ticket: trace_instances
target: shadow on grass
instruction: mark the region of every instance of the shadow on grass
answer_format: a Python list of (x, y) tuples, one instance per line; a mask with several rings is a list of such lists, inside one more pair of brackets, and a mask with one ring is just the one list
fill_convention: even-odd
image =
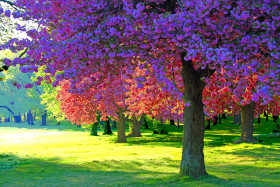
[[(58, 162), (62, 161), (58, 158), (55, 158), (44, 160), (33, 158), (20, 158), (15, 155), (5, 154), (0, 154), (0, 171), (1, 175), (0, 182), (0, 186), (144, 186), (220, 186), (242, 186), (244, 183), (237, 178), (235, 179), (226, 177), (226, 179), (220, 178), (212, 174), (198, 179), (194, 179), (186, 177), (179, 179), (177, 174), (179, 167), (179, 161), (166, 158), (129, 161), (123, 160), (105, 160), (101, 161), (93, 160), (93, 161), (80, 164), (63, 164)], [(268, 173), (260, 179), (258, 174), (252, 172), (249, 177), (244, 175), (245, 184), (255, 184), (264, 185), (266, 180), (270, 179), (269, 174), (273, 174), (273, 172)], [(235, 170), (239, 170), (237, 166), (227, 165), (225, 166), (209, 166), (210, 174), (212, 170), (218, 173), (227, 171), (229, 168), (233, 168), (231, 175), (235, 175)], [(247, 170), (255, 170), (256, 168), (250, 166), (246, 166)]]
[(280, 163), (280, 147), (276, 148), (260, 147), (250, 148), (246, 148), (246, 147), (244, 148), (235, 150), (231, 152), (227, 152), (227, 154), (231, 154), (241, 156), (251, 157), (255, 159), (257, 161), (261, 161), (276, 162)]
[(143, 145), (153, 145), (153, 144), (158, 146), (162, 145), (163, 146), (167, 146), (181, 148), (182, 146), (182, 141), (183, 139), (181, 134), (170, 134), (166, 135), (145, 135), (142, 137), (136, 137), (138, 138), (133, 137), (129, 137), (127, 138), (128, 142), (128, 145), (134, 146), (138, 144)]

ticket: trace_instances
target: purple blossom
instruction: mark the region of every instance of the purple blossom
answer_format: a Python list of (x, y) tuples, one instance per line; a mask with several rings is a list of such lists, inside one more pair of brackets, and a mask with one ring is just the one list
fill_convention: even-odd
[(6, 17), (10, 17), (11, 15), (11, 11), (9, 10), (5, 10), (5, 15)]

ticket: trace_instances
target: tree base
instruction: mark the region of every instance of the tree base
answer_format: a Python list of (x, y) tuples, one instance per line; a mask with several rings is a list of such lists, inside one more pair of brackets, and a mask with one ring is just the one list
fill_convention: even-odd
[(101, 135), (113, 135), (113, 133), (104, 133)]
[(142, 137), (142, 135), (140, 134), (131, 134), (133, 133), (129, 134), (128, 133), (127, 137)]
[(181, 169), (179, 173), (179, 177), (181, 178), (182, 177), (190, 177), (196, 179), (200, 177), (204, 177), (208, 175), (208, 173), (204, 170), (205, 171), (200, 171), (192, 170), (192, 172), (189, 172), (191, 171), (186, 169), (184, 170)]
[(127, 141), (125, 140), (118, 140), (114, 143), (127, 143)]
[(257, 140), (253, 138), (248, 138), (240, 137), (235, 143), (234, 141), (235, 144), (246, 143), (252, 143), (257, 142)]

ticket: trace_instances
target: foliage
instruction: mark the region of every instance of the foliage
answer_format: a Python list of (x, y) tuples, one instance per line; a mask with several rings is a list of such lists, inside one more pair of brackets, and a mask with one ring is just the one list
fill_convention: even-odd
[[(112, 97), (107, 86), (107, 82), (117, 82), (127, 77), (132, 77), (135, 69), (149, 67), (154, 71), (158, 78), (159, 82), (165, 81), (165, 87), (174, 90), (179, 101), (184, 97), (184, 109), (186, 113), (200, 114), (199, 119), (183, 119), (189, 128), (193, 122), (195, 126), (190, 129), (203, 127), (203, 107), (197, 107), (201, 102), (203, 96), (191, 94), (190, 89), (202, 89), (211, 82), (211, 75), (215, 72), (218, 80), (215, 85), (220, 92), (229, 91), (233, 101), (242, 106), (247, 105), (252, 101), (265, 105), (272, 101), (274, 95), (279, 95), (280, 48), (279, 41), (279, 1), (275, 0), (244, 1), (226, 0), (217, 0), (198, 1), (188, 0), (176, 1), (156, 0), (93, 1), (69, 0), (65, 1), (57, 0), (52, 1), (44, 0), (17, 0), (14, 4), (23, 10), (16, 15), (21, 19), (38, 20), (40, 26), (36, 29), (28, 30), (27, 33), (31, 40), (12, 40), (1, 46), (2, 49), (11, 48), (15, 50), (27, 49), (28, 57), (11, 60), (5, 58), (4, 62), (7, 66), (14, 64), (25, 64), (31, 66), (22, 68), (22, 72), (35, 71), (38, 66), (46, 65), (46, 72), (54, 76), (56, 72), (63, 72), (62, 76), (57, 76), (53, 86), (64, 80), (70, 80), (70, 93), (80, 94), (99, 86), (101, 90), (105, 89), (103, 94), (108, 98)], [(173, 75), (174, 79), (170, 79), (170, 67), (180, 70), (183, 65), (185, 73), (189, 71), (188, 77), (184, 77), (184, 82), (194, 82), (197, 86), (186, 88), (183, 94), (178, 86), (182, 85), (180, 77)], [(123, 99), (118, 103), (102, 105), (113, 107), (122, 105), (122, 109), (126, 110), (122, 94), (114, 93)], [(116, 116), (116, 110), (109, 110), (105, 111), (112, 116)], [(199, 158), (204, 162), (203, 148)], [(206, 174), (203, 163), (200, 172)], [(201, 134), (196, 138), (203, 139), (203, 130)], [(198, 168), (191, 168), (191, 172), (195, 173)], [(199, 147), (203, 147), (203, 141), (199, 141)], [(192, 148), (196, 146), (184, 146), (183, 148)], [(100, 95), (96, 93), (97, 98), (99, 102)], [(10, 17), (9, 13), (5, 12), (6, 17)], [(183, 149), (185, 154), (191, 153)], [(215, 91), (210, 96), (215, 97)], [(201, 124), (195, 125), (198, 120)], [(184, 142), (192, 140), (187, 138)], [(186, 130), (185, 135), (189, 134)]]

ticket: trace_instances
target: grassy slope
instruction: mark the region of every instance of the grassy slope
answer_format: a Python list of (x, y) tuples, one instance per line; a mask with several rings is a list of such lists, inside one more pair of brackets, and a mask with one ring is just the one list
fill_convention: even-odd
[[(258, 137), (259, 143), (251, 144), (241, 144), (237, 145), (231, 143), (239, 136), (240, 130), (237, 125), (232, 124), (228, 119), (205, 133), (205, 156), (206, 166), (209, 176), (195, 180), (188, 178), (178, 179), (177, 175), (179, 170), (181, 156), (182, 128), (168, 126), (172, 132), (168, 135), (151, 135), (151, 131), (145, 130), (142, 138), (128, 138), (128, 144), (114, 144), (117, 135), (92, 137), (81, 128), (67, 125), (41, 127), (39, 121), (35, 122), (35, 126), (30, 127), (26, 124), (16, 124), (10, 123), (0, 124), (0, 186), (105, 186), (211, 186), (280, 186), (280, 136), (267, 137), (262, 135)], [(271, 121), (267, 123), (262, 119), (263, 124), (255, 125), (255, 134), (270, 133), (275, 125)]]

